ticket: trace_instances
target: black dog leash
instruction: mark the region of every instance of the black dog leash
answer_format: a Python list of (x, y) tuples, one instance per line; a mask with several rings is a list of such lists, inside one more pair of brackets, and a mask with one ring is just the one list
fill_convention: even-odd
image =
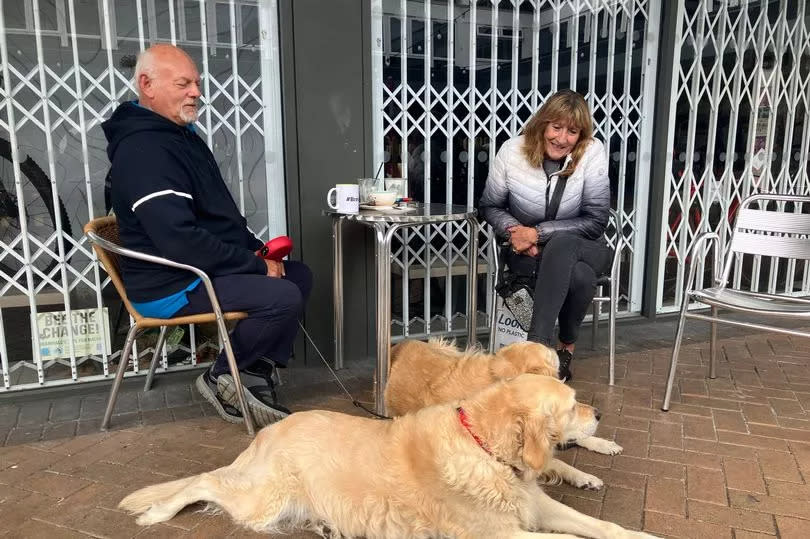
[(352, 395), (345, 386), (333, 368), (329, 364), (309, 334), (299, 320), (299, 325), (305, 336), (312, 346), (344, 393), (349, 397), (353, 405), (363, 410), (378, 419), (390, 420), (393, 418), (372, 411), (356, 399)]

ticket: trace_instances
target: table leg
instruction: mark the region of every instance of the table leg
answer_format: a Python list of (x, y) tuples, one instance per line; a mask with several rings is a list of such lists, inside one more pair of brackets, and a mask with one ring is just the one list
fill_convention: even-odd
[(490, 315), (490, 328), (488, 350), (490, 354), (495, 353), (495, 345), (497, 325), (497, 307), (498, 295), (496, 289), (498, 282), (500, 266), (498, 247), (494, 229), (492, 231), (492, 238), (488, 241), (490, 252), (490, 259), (492, 262), (492, 267), (489, 268), (489, 272), (492, 277)]
[(467, 290), (467, 346), (471, 346), (477, 342), (477, 288), (478, 242), (478, 223), (477, 218), (473, 217), (466, 220), (469, 228), (468, 261)]
[(391, 242), (394, 232), (400, 227), (394, 226), (386, 227), (382, 224), (375, 224), (374, 228), (375, 238), (375, 252), (377, 293), (376, 306), (376, 318), (377, 324), (376, 333), (377, 351), (376, 349), (377, 363), (374, 392), (375, 400), (375, 412), (382, 415), (386, 415), (384, 396), (384, 392), (387, 382), (390, 365), (390, 327), (391, 323), (390, 302), (390, 270)]
[(333, 262), (334, 266), (333, 279), (333, 307), (334, 329), (334, 365), (335, 369), (343, 369), (343, 354), (344, 350), (343, 343), (343, 267), (342, 244), (342, 225), (343, 219), (339, 216), (333, 216), (332, 222), (333, 234)]

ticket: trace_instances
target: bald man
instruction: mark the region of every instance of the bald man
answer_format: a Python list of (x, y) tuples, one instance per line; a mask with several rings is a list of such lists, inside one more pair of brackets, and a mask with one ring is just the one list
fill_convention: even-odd
[[(249, 406), (256, 422), (265, 425), (284, 417), (290, 412), (278, 403), (271, 376), (274, 366), (286, 367), (297, 331), (297, 323), (312, 287), (312, 273), (303, 263), (293, 261), (277, 262), (262, 259), (257, 252), (264, 244), (250, 232), (222, 177), (213, 154), (195, 131), (200, 93), (200, 76), (193, 60), (182, 49), (169, 45), (155, 45), (139, 55), (135, 70), (139, 100), (121, 104), (102, 126), (108, 141), (107, 153), (111, 162), (112, 202), (118, 221), (123, 246), (197, 267), (210, 275), (223, 311), (247, 311), (248, 318), (237, 323), (231, 338)], [(189, 272), (123, 257), (122, 274), (126, 291), (135, 309), (145, 317), (167, 318), (212, 311), (204, 286)], [(242, 422), (225, 356), (221, 353), (213, 365), (196, 379), (196, 386), (224, 420)]]

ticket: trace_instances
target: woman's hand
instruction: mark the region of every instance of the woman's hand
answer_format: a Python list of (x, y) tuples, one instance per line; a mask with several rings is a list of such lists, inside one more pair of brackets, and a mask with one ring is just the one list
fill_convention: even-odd
[(534, 244), (531, 248), (524, 252), (525, 255), (533, 257), (538, 257), (540, 253), (540, 247)]
[[(532, 256), (539, 254), (539, 249), (537, 248), (538, 232), (534, 227), (529, 227), (518, 225), (508, 228), (510, 235), (510, 242), (514, 251)], [(528, 251), (534, 248), (535, 254), (528, 253)]]

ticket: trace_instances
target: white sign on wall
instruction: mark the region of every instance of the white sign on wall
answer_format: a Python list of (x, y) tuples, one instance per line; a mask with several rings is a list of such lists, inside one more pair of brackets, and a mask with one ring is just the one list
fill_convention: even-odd
[[(110, 355), (110, 334), (108, 310), (105, 306), (102, 310), (98, 308), (71, 310), (74, 352), (77, 357), (89, 355), (99, 355), (105, 352)], [(68, 319), (66, 311), (49, 312), (37, 313), (37, 325), (39, 337), (40, 353), (43, 360), (70, 357)]]

